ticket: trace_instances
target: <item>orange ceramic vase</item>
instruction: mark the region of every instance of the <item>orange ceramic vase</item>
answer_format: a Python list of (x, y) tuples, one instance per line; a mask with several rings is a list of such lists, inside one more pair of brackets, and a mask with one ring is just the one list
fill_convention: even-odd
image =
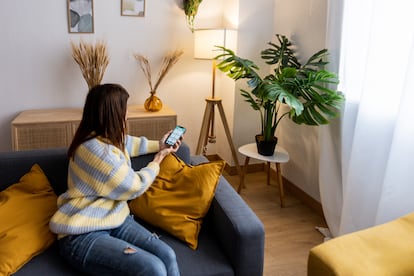
[(158, 111), (162, 109), (162, 101), (156, 96), (155, 95), (155, 91), (151, 91), (150, 93), (151, 93), (150, 97), (145, 100), (144, 106), (145, 110), (152, 112), (154, 112)]

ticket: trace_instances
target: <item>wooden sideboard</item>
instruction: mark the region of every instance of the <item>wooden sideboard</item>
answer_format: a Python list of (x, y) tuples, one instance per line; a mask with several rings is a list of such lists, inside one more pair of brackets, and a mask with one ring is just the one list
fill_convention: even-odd
[[(82, 116), (82, 109), (44, 109), (42, 110), (27, 110), (22, 112), (11, 122), (12, 144), (12, 149), (16, 151), (45, 148), (56, 148), (69, 146), (79, 124)], [(174, 128), (177, 122), (177, 116), (175, 112), (168, 107), (164, 106), (162, 110), (157, 112), (151, 112), (145, 111), (144, 107), (140, 105), (132, 105), (128, 107), (128, 116), (127, 120), (128, 126), (128, 134), (135, 136), (145, 136), (149, 139), (158, 140), (169, 130)]]

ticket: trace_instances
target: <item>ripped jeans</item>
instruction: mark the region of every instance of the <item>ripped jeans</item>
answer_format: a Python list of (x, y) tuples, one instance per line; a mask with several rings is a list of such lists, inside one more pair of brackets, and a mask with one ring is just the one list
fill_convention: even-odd
[(157, 235), (150, 232), (134, 220), (132, 216), (128, 216), (123, 224), (117, 228), (108, 230), (96, 231), (84, 234), (67, 236), (59, 240), (60, 253), (70, 264), (79, 270), (90, 275), (152, 275), (150, 276), (161, 275), (176, 276), (180, 275), (176, 259), (175, 253), (171, 247), (159, 239)]

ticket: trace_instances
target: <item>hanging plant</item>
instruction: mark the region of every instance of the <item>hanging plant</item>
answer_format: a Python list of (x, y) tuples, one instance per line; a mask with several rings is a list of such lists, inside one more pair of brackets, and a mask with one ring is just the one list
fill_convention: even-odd
[(199, 6), (202, 1), (203, 0), (183, 0), (184, 7), (184, 11), (186, 16), (187, 23), (189, 27), (192, 32), (194, 31), (194, 21), (195, 17), (197, 14)]

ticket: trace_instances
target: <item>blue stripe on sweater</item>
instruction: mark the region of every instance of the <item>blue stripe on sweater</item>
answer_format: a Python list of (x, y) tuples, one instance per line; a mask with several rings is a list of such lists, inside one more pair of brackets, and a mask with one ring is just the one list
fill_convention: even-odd
[(98, 179), (105, 181), (107, 181), (106, 180), (108, 176), (107, 172), (102, 172), (97, 169), (98, 168), (93, 166), (88, 158), (89, 157), (93, 156), (99, 158), (97, 159), (105, 160), (104, 155), (108, 155), (108, 153), (103, 151), (102, 149), (107, 147), (102, 147), (95, 143), (90, 143), (93, 141), (91, 140), (84, 144), (85, 148), (88, 152), (84, 157), (80, 155), (75, 155), (76, 160), (74, 161), (79, 165), (77, 166), (84, 169), (82, 170), (88, 173), (86, 174), (90, 174), (93, 178)]
[(148, 141), (147, 137), (141, 136), (141, 141), (139, 151), (139, 155), (142, 155), (147, 153)]
[(132, 152), (132, 145), (133, 145), (132, 141), (132, 137), (129, 135), (127, 135), (125, 139), (125, 148), (126, 150), (129, 154), (130, 156)]
[(88, 183), (86, 183), (80, 178), (78, 176), (73, 170), (73, 167), (72, 169), (70, 165), (69, 167), (69, 175), (71, 179), (72, 183), (74, 183), (75, 188), (79, 191), (84, 195), (93, 195), (97, 194), (97, 190), (92, 186)]
[[(140, 141), (140, 145), (138, 149), (138, 155), (142, 155), (147, 153), (148, 141), (148, 140), (145, 136), (141, 136), (140, 138), (139, 136)], [(134, 141), (134, 137), (127, 135), (125, 145), (127, 151), (131, 156)], [(136, 136), (135, 138), (137, 138)]]
[[(91, 218), (104, 218), (108, 216), (108, 214), (115, 214), (120, 213), (120, 212), (125, 206), (126, 202), (124, 202), (123, 201), (121, 205), (119, 201), (118, 203), (115, 207), (115, 208), (108, 209), (99, 207), (95, 207), (91, 206), (84, 208), (78, 208), (69, 203), (62, 205), (59, 210), (62, 213), (70, 217), (74, 214), (84, 216), (82, 217)], [(90, 202), (93, 202), (93, 198), (92, 201)]]
[[(113, 199), (120, 198), (120, 196), (124, 194), (126, 192), (131, 191), (135, 183), (134, 178), (134, 174), (130, 173), (128, 173), (119, 185), (112, 190), (108, 196)], [(139, 187), (135, 187), (135, 191), (137, 188)]]

